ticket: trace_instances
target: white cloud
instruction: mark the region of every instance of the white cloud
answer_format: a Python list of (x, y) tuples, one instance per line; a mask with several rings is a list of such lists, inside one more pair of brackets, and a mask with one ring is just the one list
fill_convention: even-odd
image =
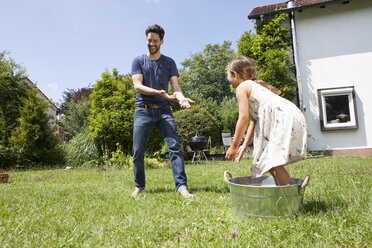
[(47, 83), (48, 89), (53, 92), (57, 92), (59, 89), (59, 87), (58, 83), (54, 82), (50, 82), (52, 83)]
[(53, 101), (56, 101), (62, 98), (61, 95), (60, 91), (59, 84), (55, 82), (49, 82), (51, 83), (47, 83), (47, 89), (45, 93), (46, 94), (48, 98), (53, 99)]

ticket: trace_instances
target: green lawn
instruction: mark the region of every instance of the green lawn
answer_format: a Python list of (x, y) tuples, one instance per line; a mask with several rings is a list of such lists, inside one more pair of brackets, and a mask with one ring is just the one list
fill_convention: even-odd
[[(134, 188), (132, 170), (115, 170), (99, 171), (99, 169), (66, 171), (61, 169), (26, 171), (9, 171), (10, 179), (8, 183), (0, 184), (1, 191), (0, 204), (0, 247), (372, 247), (372, 205), (371, 201), (372, 185), (372, 158), (347, 157), (343, 158), (326, 157), (306, 160), (287, 167), (292, 177), (303, 178), (310, 173), (312, 177), (305, 193), (303, 211), (296, 217), (267, 219), (255, 217), (237, 218), (233, 215), (229, 189), (223, 178), (223, 171), (228, 170), (235, 176), (249, 176), (250, 161), (244, 159), (239, 166), (232, 162), (214, 162), (209, 164), (187, 165), (186, 168), (190, 190), (194, 195), (194, 199), (183, 199), (175, 192), (173, 179), (170, 168), (146, 170), (147, 186), (146, 192), (134, 199), (129, 196)], [(233, 229), (238, 233), (234, 239), (230, 234)]]

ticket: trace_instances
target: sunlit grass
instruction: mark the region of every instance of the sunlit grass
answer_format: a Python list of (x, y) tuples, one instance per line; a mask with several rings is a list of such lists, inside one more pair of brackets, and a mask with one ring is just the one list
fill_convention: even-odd
[[(9, 183), (0, 184), (0, 247), (7, 247), (371, 247), (372, 205), (370, 196), (372, 192), (371, 167), (372, 159), (355, 157), (339, 158), (328, 157), (306, 160), (287, 167), (292, 177), (303, 178), (310, 173), (312, 177), (305, 193), (303, 210), (297, 217), (268, 219), (255, 217), (237, 218), (233, 215), (229, 188), (223, 180), (223, 171), (228, 170), (235, 176), (249, 176), (249, 160), (243, 160), (239, 166), (232, 162), (212, 162), (208, 164), (186, 165), (190, 191), (194, 194), (194, 199), (182, 199), (175, 191), (171, 170), (169, 168), (146, 170), (147, 187), (145, 193), (134, 199), (130, 195), (134, 187), (132, 170), (110, 170), (104, 171), (79, 169), (72, 171), (65, 171), (61, 169), (32, 171), (10, 171)], [(235, 229), (238, 235), (234, 238), (229, 235)]]

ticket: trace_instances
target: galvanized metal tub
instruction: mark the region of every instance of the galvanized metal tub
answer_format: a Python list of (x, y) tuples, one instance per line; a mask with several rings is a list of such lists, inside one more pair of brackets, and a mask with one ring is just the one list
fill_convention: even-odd
[[(229, 185), (232, 203), (232, 208), (235, 216), (239, 217), (246, 216), (268, 217), (291, 216), (295, 215), (300, 211), (303, 206), (303, 199), (305, 188), (309, 181), (309, 175), (303, 180), (296, 178), (291, 178), (292, 185), (282, 186), (276, 186), (273, 176), (264, 176), (257, 178), (252, 178), (251, 176), (237, 177), (233, 178), (230, 172), (225, 171), (224, 176), (224, 180)], [(229, 174), (230, 179), (226, 178)]]

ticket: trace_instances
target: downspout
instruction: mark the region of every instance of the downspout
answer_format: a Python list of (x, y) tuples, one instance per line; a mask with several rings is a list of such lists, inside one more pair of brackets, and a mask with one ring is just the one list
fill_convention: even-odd
[[(298, 57), (297, 43), (296, 32), (294, 16), (294, 12), (290, 10), (289, 14), (291, 30), (292, 30), (292, 40), (294, 56), (294, 59), (296, 71), (296, 76), (298, 88), (299, 106), (300, 110), (303, 112), (306, 110), (303, 105), (303, 93), (301, 77), (299, 64)], [(287, 2), (287, 9), (290, 9), (295, 7), (295, 0), (291, 0)]]

